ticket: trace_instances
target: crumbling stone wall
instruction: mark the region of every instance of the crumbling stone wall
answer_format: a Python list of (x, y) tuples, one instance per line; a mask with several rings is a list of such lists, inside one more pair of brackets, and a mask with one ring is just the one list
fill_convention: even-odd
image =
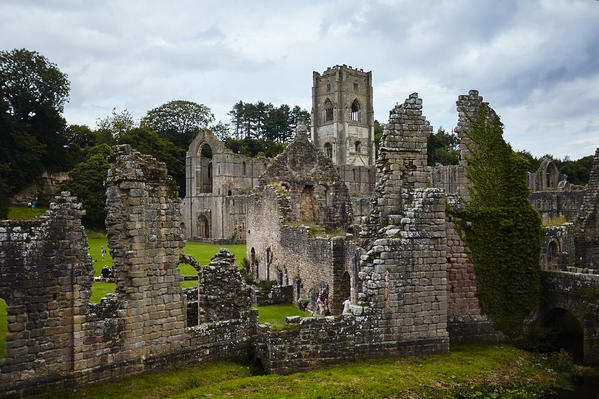
[(317, 150), (315, 146), (308, 141), (306, 127), (302, 122), (297, 124), (295, 140), (288, 145), (282, 154), (278, 155), (260, 178), (261, 188), (270, 183), (279, 184), (289, 190), (289, 203), (292, 219), (298, 221), (321, 223), (328, 232), (340, 228), (344, 228), (352, 221), (352, 210), (347, 187), (340, 178), (331, 160)]
[[(188, 328), (186, 296), (180, 286), (182, 279), (177, 268), (179, 261), (191, 261), (182, 251), (184, 244), (176, 185), (168, 175), (164, 164), (131, 150), (130, 146), (117, 146), (107, 181), (107, 234), (117, 282), (116, 294), (107, 295), (99, 304), (88, 304), (94, 272), (81, 220), (81, 205), (66, 193), (59, 197), (48, 213), (37, 221), (0, 221), (0, 296), (7, 301), (9, 329), (6, 358), (0, 361), (0, 397), (18, 397), (59, 385), (88, 383), (118, 378), (152, 369), (187, 365), (205, 361), (246, 356), (256, 331), (257, 311), (251, 309), (248, 292), (233, 264), (234, 257), (222, 250), (200, 276), (201, 292), (198, 309), (201, 324)], [(220, 290), (221, 298), (211, 298), (211, 290)]]
[(573, 223), (566, 223), (560, 226), (546, 226), (544, 230), (544, 235), (542, 244), (541, 261), (542, 269), (546, 271), (556, 271), (565, 270), (570, 266), (574, 266), (576, 262), (574, 238), (575, 234), (575, 228)]
[(261, 361), (264, 368), (268, 373), (288, 374), (320, 367), (324, 365), (353, 361), (355, 357), (354, 341), (356, 328), (354, 318), (351, 314), (344, 314), (338, 321), (333, 317), (313, 318), (287, 317), (287, 327), (278, 331), (272, 331), (268, 325), (261, 325), (256, 346), (256, 356)]
[(63, 192), (55, 201), (45, 215), (34, 221), (0, 221), (0, 297), (7, 302), (8, 324), (5, 358), (0, 360), (0, 397), (15, 395), (24, 384), (35, 389), (36, 384), (51, 385), (69, 376), (80, 361), (73, 349), (78, 343), (76, 334), (78, 329), (75, 324), (84, 314), (90, 294), (93, 271), (91, 258), (88, 254), (87, 240), (80, 219), (84, 212), (81, 207), (69, 193)]
[(251, 293), (248, 288), (241, 279), (234, 261), (234, 256), (227, 250), (221, 248), (217, 254), (211, 259), (210, 264), (199, 271), (198, 278), (198, 296), (199, 320), (201, 323), (212, 322), (241, 318), (244, 312), (247, 312), (251, 307)]
[(599, 268), (599, 175), (599, 147), (595, 153), (593, 160), (593, 165), (585, 193), (583, 203), (576, 221), (576, 235), (575, 239), (576, 253), (580, 267), (593, 268)]

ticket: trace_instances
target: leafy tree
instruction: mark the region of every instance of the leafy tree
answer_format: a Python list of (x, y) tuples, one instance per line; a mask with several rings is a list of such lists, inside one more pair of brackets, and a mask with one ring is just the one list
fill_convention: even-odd
[(528, 165), (527, 168), (528, 172), (536, 172), (539, 167), (541, 162), (541, 158), (537, 158), (533, 156), (530, 152), (526, 150), (521, 150), (523, 151), (518, 151), (517, 150), (516, 155), (528, 161)]
[(570, 160), (566, 157), (563, 161), (557, 160), (555, 161), (556, 165), (561, 173), (566, 175), (570, 183), (580, 185), (584, 185), (588, 183), (589, 178), (592, 167), (593, 159), (593, 155), (590, 155), (579, 159), (575, 161)]
[(235, 153), (241, 154), (250, 157), (267, 157), (271, 158), (274, 157), (280, 153), (285, 149), (286, 145), (285, 143), (278, 143), (271, 140), (261, 140), (249, 138), (241, 139), (236, 139), (229, 137), (224, 140), (224, 145)]
[(159, 137), (157, 133), (145, 128), (135, 128), (119, 136), (118, 141), (119, 144), (129, 144), (138, 151), (145, 154), (151, 155), (158, 160), (163, 162), (167, 165), (168, 172), (175, 180), (179, 187), (179, 195), (184, 197), (185, 191), (185, 149), (177, 146), (168, 140)]
[(116, 138), (134, 128), (135, 126), (135, 122), (131, 113), (125, 109), (120, 112), (117, 112), (116, 108), (113, 108), (111, 115), (101, 118), (96, 121), (98, 131), (100, 136), (110, 136)]
[(111, 148), (105, 144), (102, 144), (89, 148), (86, 153), (86, 160), (80, 163), (74, 168), (69, 173), (71, 180), (64, 182), (61, 186), (61, 190), (68, 191), (77, 196), (82, 203), (86, 213), (82, 219), (82, 223), (88, 228), (104, 228), (106, 216), (105, 206), (106, 200), (106, 190), (104, 185), (109, 167), (108, 159), (112, 152)]
[(211, 126), (210, 129), (213, 133), (219, 140), (223, 141), (231, 135), (230, 130), (230, 125), (221, 121), (219, 121), (219, 122)]
[(96, 145), (96, 135), (88, 126), (84, 125), (78, 125), (74, 124), (67, 127), (65, 133), (65, 137), (67, 144), (75, 144), (81, 148), (88, 147)]
[(430, 135), (427, 139), (427, 163), (429, 166), (433, 166), (438, 163), (445, 165), (458, 165), (460, 156), (458, 147), (459, 145), (459, 138), (454, 134), (446, 132), (443, 128), (439, 128), (437, 133)]
[(187, 148), (200, 129), (208, 127), (214, 120), (214, 116), (209, 107), (194, 102), (178, 100), (166, 103), (147, 112), (146, 116), (142, 118), (140, 126), (147, 129), (157, 132), (161, 137), (169, 139), (174, 143)]
[(460, 231), (470, 251), (470, 256), (476, 271), (477, 294), (482, 311), (489, 316), (495, 327), (513, 339), (522, 337), (524, 320), (538, 307), (541, 296), (541, 282), (540, 257), (542, 230), (540, 217), (529, 201), (526, 174), (526, 161), (516, 155), (502, 137), (503, 127), (498, 117), (488, 120), (488, 107), (482, 104), (478, 120), (473, 120), (472, 130), (468, 133), (473, 143), (469, 148), (471, 155), (468, 159), (467, 175), (471, 182), (470, 193), (471, 199), (465, 210), (453, 211)]
[(47, 106), (59, 112), (63, 111), (64, 104), (68, 101), (69, 89), (69, 82), (66, 74), (62, 73), (58, 68), (45, 57), (36, 52), (23, 49), (15, 49), (11, 51), (0, 51), (0, 96), (8, 105), (8, 111), (15, 121), (26, 121), (38, 112), (40, 107)]

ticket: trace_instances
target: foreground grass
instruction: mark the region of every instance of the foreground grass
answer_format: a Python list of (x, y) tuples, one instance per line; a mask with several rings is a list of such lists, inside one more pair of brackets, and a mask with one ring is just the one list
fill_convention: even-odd
[(8, 212), (8, 220), (32, 220), (37, 219), (46, 212), (49, 208), (38, 207), (34, 208), (30, 208), (26, 206), (18, 205), (10, 205)]
[(7, 305), (5, 301), (0, 297), (0, 359), (4, 358), (5, 354), (5, 344), (7, 329)]
[[(212, 257), (218, 252), (221, 247), (225, 247), (235, 255), (237, 262), (241, 262), (245, 256), (246, 246), (243, 244), (229, 244), (223, 245), (211, 244), (187, 241), (184, 250), (185, 253), (192, 256), (199, 261), (201, 265), (207, 265)], [(94, 263), (94, 275), (99, 276), (104, 265), (113, 268), (113, 262), (108, 250), (107, 238), (103, 232), (88, 231), (87, 232), (90, 253)], [(115, 283), (94, 282), (92, 286), (92, 294), (90, 300), (93, 303), (98, 303), (105, 294), (115, 292)], [(178, 265), (182, 275), (197, 275), (196, 271), (192, 266), (185, 264)], [(181, 282), (182, 288), (185, 288), (197, 286), (197, 281), (191, 280)], [(103, 246), (106, 250), (105, 260), (102, 262), (101, 251)]]
[(294, 305), (288, 304), (280, 305), (262, 306), (257, 308), (259, 312), (259, 323), (265, 323), (267, 322), (274, 325), (282, 325), (286, 324), (286, 317), (299, 315), (300, 316), (310, 316), (309, 314), (302, 311)]
[(44, 398), (54, 397), (99, 399), (108, 398), (200, 398), (207, 397), (248, 398), (342, 398), (482, 398), (486, 397), (517, 398), (536, 398), (559, 383), (558, 375), (551, 370), (546, 357), (528, 353), (506, 345), (471, 345), (457, 347), (450, 354), (390, 359), (364, 360), (286, 376), (273, 375), (251, 376), (247, 366), (226, 362), (213, 363), (203, 366), (157, 374), (126, 378), (120, 382), (99, 384), (76, 390), (64, 390), (47, 393)]

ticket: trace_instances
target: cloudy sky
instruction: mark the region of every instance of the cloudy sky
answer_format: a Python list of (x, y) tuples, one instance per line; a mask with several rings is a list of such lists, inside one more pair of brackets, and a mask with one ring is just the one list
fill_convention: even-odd
[(0, 1), (0, 49), (26, 48), (40, 52), (67, 73), (71, 83), (70, 101), (65, 108), (66, 121), (95, 127), (96, 118), (107, 116), (113, 108), (128, 110), (139, 119), (150, 109), (177, 98), (207, 104), (219, 120), (228, 121), (227, 113), (236, 101), (284, 103), (311, 108), (312, 70), (323, 72), (329, 65), (344, 64), (373, 71), (375, 117), (382, 122), (387, 121), (389, 109), (415, 91), (424, 99), (424, 113), (434, 127), (454, 128), (457, 118), (455, 103), (457, 96), (476, 88), (501, 117), (505, 125), (505, 136), (516, 149), (526, 149), (538, 156), (548, 154), (575, 159), (592, 153), (599, 144), (599, 0), (563, 1), (458, 1), (257, 1), (59, 1), (55, 0), (25, 1)]

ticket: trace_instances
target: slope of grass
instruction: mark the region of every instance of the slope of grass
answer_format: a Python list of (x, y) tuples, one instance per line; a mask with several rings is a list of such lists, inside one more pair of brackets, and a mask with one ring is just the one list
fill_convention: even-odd
[(9, 205), (8, 218), (10, 220), (33, 220), (38, 218), (46, 212), (49, 208), (44, 208), (38, 207), (34, 208), (30, 208), (26, 206), (18, 205)]
[(265, 323), (267, 322), (274, 325), (282, 325), (286, 324), (286, 320), (285, 320), (287, 316), (294, 316), (298, 315), (304, 317), (309, 316), (309, 314), (302, 311), (294, 305), (288, 304), (279, 305), (263, 306), (257, 307), (259, 314), (259, 323)]
[(5, 344), (7, 329), (7, 305), (5, 301), (0, 297), (0, 359), (4, 358), (5, 354)]
[(551, 369), (546, 357), (539, 355), (527, 353), (507, 345), (470, 345), (457, 347), (450, 354), (371, 360), (363, 360), (285, 376), (273, 375), (251, 376), (249, 367), (229, 362), (213, 363), (197, 367), (156, 374), (127, 378), (119, 382), (97, 384), (85, 388), (48, 392), (43, 398), (53, 397), (98, 399), (111, 398), (137, 398), (141, 399), (223, 397), (234, 398), (447, 398), (536, 398), (560, 382), (556, 372)]

